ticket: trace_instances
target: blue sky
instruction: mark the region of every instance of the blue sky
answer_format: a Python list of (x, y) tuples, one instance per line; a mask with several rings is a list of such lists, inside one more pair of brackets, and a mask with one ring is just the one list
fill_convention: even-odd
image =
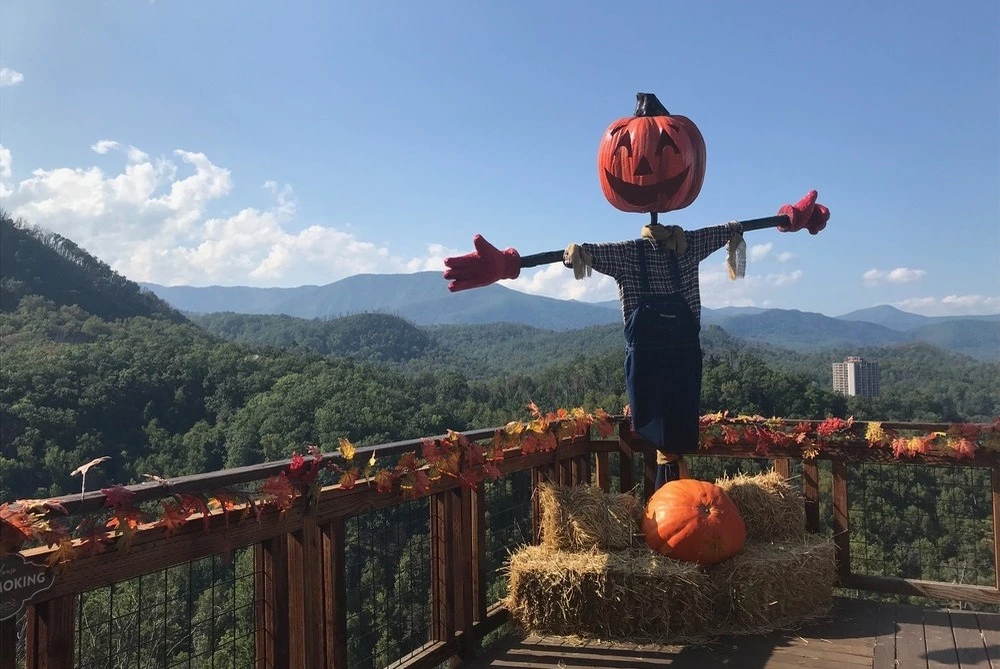
[[(761, 231), (746, 235), (751, 254), (745, 281), (730, 282), (721, 250), (702, 264), (702, 300), (707, 306), (758, 305), (836, 314), (884, 303), (926, 314), (1000, 312), (1000, 18), (995, 1), (791, 3), (565, 2), (210, 2), (106, 0), (82, 3), (10, 1), (0, 5), (0, 194), (4, 208), (77, 241), (131, 279), (169, 284), (320, 285), (360, 272), (443, 270), (442, 257), (471, 251), (473, 234), (526, 254), (563, 248), (570, 242), (633, 239), (646, 219), (611, 208), (601, 193), (596, 167), (597, 142), (612, 120), (633, 113), (636, 91), (655, 92), (671, 112), (692, 118), (706, 138), (709, 167), (697, 202), (660, 220), (689, 228), (769, 215), (814, 187), (833, 215), (820, 236)], [(562, 265), (551, 265), (504, 284), (528, 292), (587, 300), (615, 299), (614, 283), (597, 275), (579, 282)]]

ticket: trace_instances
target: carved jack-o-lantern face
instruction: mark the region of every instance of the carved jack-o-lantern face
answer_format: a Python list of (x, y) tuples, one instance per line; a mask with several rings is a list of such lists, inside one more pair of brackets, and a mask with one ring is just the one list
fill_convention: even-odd
[(630, 212), (663, 212), (681, 209), (691, 204), (699, 194), (704, 180), (706, 157), (704, 140), (696, 125), (686, 117), (668, 114), (653, 95), (639, 93), (636, 116), (619, 119), (610, 125), (601, 142), (598, 153), (599, 176), (606, 199), (619, 210)]

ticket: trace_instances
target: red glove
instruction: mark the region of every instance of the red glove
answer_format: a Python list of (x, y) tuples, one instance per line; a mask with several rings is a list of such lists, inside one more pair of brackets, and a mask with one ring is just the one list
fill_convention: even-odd
[(448, 267), (443, 276), (451, 281), (447, 288), (452, 292), (489, 285), (500, 279), (516, 279), (520, 272), (520, 256), (515, 249), (509, 248), (501, 252), (477, 233), (474, 238), (474, 244), (476, 251), (462, 256), (445, 258), (444, 264)]
[(787, 226), (779, 225), (778, 230), (784, 232), (796, 232), (804, 228), (809, 230), (810, 234), (816, 235), (825, 228), (830, 216), (830, 212), (828, 208), (821, 204), (816, 203), (817, 191), (812, 189), (795, 205), (785, 204), (779, 209), (778, 214), (787, 216), (791, 222)]

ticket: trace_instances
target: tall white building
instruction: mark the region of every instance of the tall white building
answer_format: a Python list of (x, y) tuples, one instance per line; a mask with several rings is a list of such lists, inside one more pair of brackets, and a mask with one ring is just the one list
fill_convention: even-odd
[(879, 372), (878, 363), (865, 360), (858, 356), (850, 356), (840, 363), (833, 363), (833, 391), (852, 396), (858, 395), (874, 397), (879, 395)]

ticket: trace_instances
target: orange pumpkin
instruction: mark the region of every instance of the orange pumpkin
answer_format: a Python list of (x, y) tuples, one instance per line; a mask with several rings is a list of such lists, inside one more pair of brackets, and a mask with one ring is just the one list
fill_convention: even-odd
[(699, 128), (685, 116), (671, 115), (652, 94), (638, 93), (636, 115), (619, 119), (609, 126), (599, 146), (598, 155), (599, 176), (605, 197), (617, 209), (628, 212), (664, 212), (686, 208), (699, 195), (704, 179), (706, 164), (706, 147)]
[(746, 528), (738, 508), (721, 488), (712, 483), (693, 479), (681, 479), (668, 482), (656, 491), (648, 501), (642, 524), (647, 545), (653, 550), (674, 559), (708, 565), (725, 561), (741, 551), (746, 541)]

